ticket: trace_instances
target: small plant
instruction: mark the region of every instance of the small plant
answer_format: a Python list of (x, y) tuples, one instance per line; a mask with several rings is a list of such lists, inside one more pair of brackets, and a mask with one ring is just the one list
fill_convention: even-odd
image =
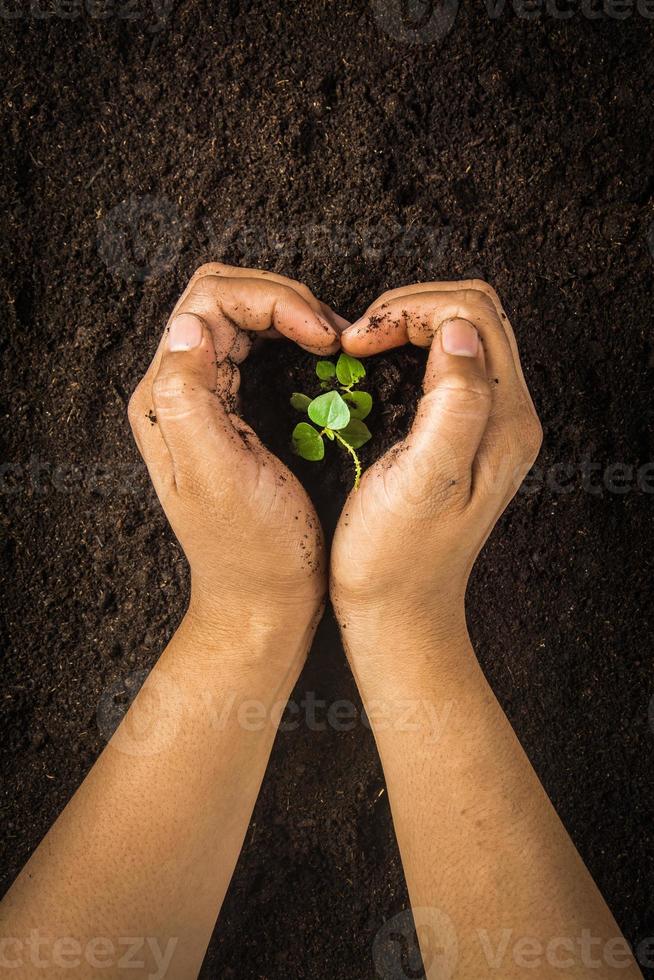
[(294, 393), (290, 400), (291, 405), (300, 412), (306, 412), (309, 418), (319, 429), (306, 422), (296, 424), (292, 434), (293, 452), (307, 460), (315, 462), (324, 458), (324, 438), (339, 442), (353, 459), (355, 470), (354, 490), (358, 488), (361, 475), (361, 463), (355, 451), (371, 438), (371, 433), (363, 421), (369, 414), (373, 405), (372, 397), (368, 392), (354, 389), (365, 377), (365, 369), (362, 362), (342, 352), (336, 363), (325, 360), (317, 361), (316, 370), (323, 393), (312, 399), (302, 393)]

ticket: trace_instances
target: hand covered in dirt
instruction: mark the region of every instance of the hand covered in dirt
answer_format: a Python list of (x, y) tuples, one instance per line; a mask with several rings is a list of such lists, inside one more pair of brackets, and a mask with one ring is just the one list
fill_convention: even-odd
[(322, 531), (312, 504), (296, 479), (264, 446), (234, 410), (240, 379), (238, 365), (249, 353), (252, 333), (287, 337), (315, 354), (329, 354), (338, 347), (337, 317), (302, 285), (274, 274), (211, 264), (197, 270), (173, 311), (153, 362), (131, 398), (129, 412), (133, 432), (162, 505), (190, 563), (192, 576), (191, 617), (229, 635), (230, 630), (296, 624), (307, 627), (316, 620), (326, 589), (326, 565)]
[(410, 434), (365, 473), (358, 491), (349, 496), (337, 528), (331, 557), (331, 592), (337, 615), (347, 626), (346, 641), (355, 630), (370, 628), (371, 619), (386, 629), (394, 624), (415, 623), (447, 631), (465, 629), (464, 598), (469, 573), (482, 545), (537, 456), (543, 434), (523, 376), (513, 330), (494, 290), (479, 281), (419, 284), (386, 293), (341, 335), (342, 349), (356, 357), (370, 355), (410, 342), (430, 349), (424, 380), (424, 390)]

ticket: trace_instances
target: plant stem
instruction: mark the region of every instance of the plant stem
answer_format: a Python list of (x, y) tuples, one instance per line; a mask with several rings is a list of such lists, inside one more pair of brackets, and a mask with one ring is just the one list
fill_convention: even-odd
[(353, 458), (355, 469), (355, 475), (354, 490), (356, 491), (359, 485), (361, 474), (361, 465), (358, 457), (354, 449), (339, 434), (337, 430), (332, 430), (335, 437), (345, 448)]

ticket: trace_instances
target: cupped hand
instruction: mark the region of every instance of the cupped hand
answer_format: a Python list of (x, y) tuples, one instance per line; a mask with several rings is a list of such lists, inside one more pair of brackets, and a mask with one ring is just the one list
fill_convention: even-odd
[(282, 626), (310, 629), (318, 617), (326, 590), (326, 565), (323, 535), (316, 513), (304, 490), (284, 465), (264, 447), (254, 432), (234, 411), (240, 376), (237, 365), (248, 355), (252, 336), (284, 336), (315, 354), (328, 354), (338, 348), (338, 329), (343, 322), (300, 284), (277, 275), (213, 263), (197, 270), (173, 311), (153, 361), (131, 398), (128, 417), (161, 504), (191, 566), (191, 618), (227, 636)]
[(337, 616), (347, 628), (346, 641), (357, 631), (400, 628), (407, 622), (448, 632), (465, 628), (464, 599), (469, 573), (482, 545), (537, 456), (543, 434), (522, 373), (514, 332), (496, 294), (486, 283), (474, 281), (417, 284), (387, 293), (341, 335), (342, 349), (357, 357), (374, 354), (409, 342), (430, 348), (424, 380), (424, 389), (410, 433), (364, 474), (359, 490), (349, 496), (335, 534), (331, 559), (331, 593)]

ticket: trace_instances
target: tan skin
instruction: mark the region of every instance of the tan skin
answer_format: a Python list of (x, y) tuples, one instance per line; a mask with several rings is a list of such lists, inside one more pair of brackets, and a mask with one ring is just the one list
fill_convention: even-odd
[[(2, 905), (3, 955), (21, 962), (13, 977), (44, 976), (25, 937), (39, 929), (50, 977), (123, 975), (117, 963), (117, 937), (150, 937), (139, 952), (144, 964), (127, 976), (196, 976), (243, 840), (275, 734), (280, 708), (299, 674), (322, 610), (327, 586), (327, 562), (320, 525), (304, 490), (233, 411), (241, 364), (254, 336), (285, 336), (318, 355), (335, 352), (344, 321), (297, 283), (271, 274), (213, 264), (198, 270), (178, 303), (156, 355), (129, 406), (133, 431), (162, 505), (192, 567), (192, 590), (188, 613), (104, 753), (11, 888)], [(551, 960), (569, 955), (559, 941), (587, 929), (605, 941), (620, 940), (619, 930), (566, 834), (479, 669), (465, 629), (464, 599), (467, 579), (477, 553), (538, 452), (542, 433), (525, 384), (511, 327), (494, 292), (483, 283), (425, 283), (386, 294), (340, 338), (344, 350), (361, 357), (410, 341), (430, 348), (423, 399), (407, 440), (371, 468), (346, 503), (331, 552), (330, 590), (350, 662), (371, 718), (387, 781), (394, 817), (429, 979), (525, 976), (514, 948), (492, 969), (478, 935), (482, 929), (497, 947), (497, 932), (508, 925), (517, 936), (560, 943), (530, 977), (640, 977), (637, 967), (591, 969), (577, 960), (563, 969)], [(406, 700), (452, 707), (445, 724), (434, 733), (432, 715), (405, 731), (398, 715)], [(261, 709), (260, 725), (244, 724), (238, 709), (254, 698)], [(478, 348), (473, 357), (445, 352), (455, 338), (465, 338)], [(75, 937), (80, 949), (61, 951), (57, 937)], [(113, 952), (91, 945), (99, 936), (114, 942)], [(383, 704), (385, 724), (375, 721), (378, 704)]]
[[(541, 428), (522, 373), (513, 330), (495, 292), (485, 282), (424, 283), (384, 294), (340, 339), (344, 350), (357, 357), (377, 353), (408, 341), (430, 349), (422, 399), (410, 435), (366, 472), (357, 493), (349, 496), (336, 532), (331, 555), (330, 591), (351, 666), (371, 720), (384, 770), (412, 905), (420, 911), (417, 922), (428, 977), (567, 978), (641, 976), (612, 916), (556, 814), (479, 667), (467, 633), (464, 602), (469, 572), (488, 535), (533, 463), (541, 444)], [(479, 335), (476, 356), (455, 356), (444, 351), (443, 333), (452, 327)], [(404, 731), (401, 712), (406, 704), (440, 706), (441, 725), (434, 729), (434, 714), (416, 711), (417, 727)], [(508, 931), (511, 935), (499, 965), (492, 962)], [(593, 936), (590, 949), (583, 946), (585, 932)]]
[[(2, 906), (3, 963), (15, 977), (162, 976), (179, 978), (197, 975), (240, 850), (274, 739), (279, 713), (299, 674), (323, 608), (327, 584), (327, 565), (322, 532), (313, 507), (299, 483), (230, 408), (238, 386), (238, 368), (254, 335), (274, 329), (315, 353), (331, 353), (338, 345), (335, 317), (305, 287), (277, 276), (211, 264), (196, 273), (170, 317), (200, 330), (199, 344), (188, 350), (170, 350), (171, 332), (165, 331), (154, 360), (131, 400), (129, 412), (133, 431), (162, 505), (191, 565), (192, 585), (188, 612), (107, 748), (10, 889)], [(119, 937), (141, 937), (142, 942), (126, 965), (127, 949)], [(36, 950), (30, 937), (34, 929), (43, 943)], [(65, 937), (73, 937), (79, 946), (66, 945)]]

